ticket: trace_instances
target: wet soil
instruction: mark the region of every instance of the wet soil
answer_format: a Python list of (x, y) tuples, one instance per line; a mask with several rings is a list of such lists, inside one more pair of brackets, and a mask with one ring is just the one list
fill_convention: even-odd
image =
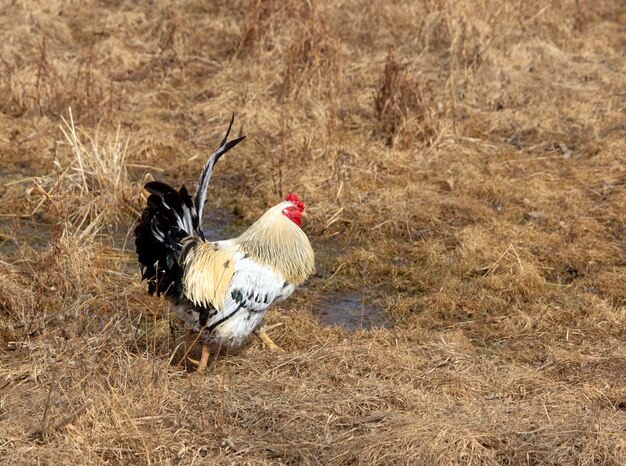
[(328, 326), (339, 326), (351, 331), (375, 328), (389, 328), (393, 326), (393, 322), (386, 314), (384, 310), (367, 303), (359, 293), (352, 291), (339, 291), (327, 295), (323, 298), (315, 312), (319, 317), (323, 325)]

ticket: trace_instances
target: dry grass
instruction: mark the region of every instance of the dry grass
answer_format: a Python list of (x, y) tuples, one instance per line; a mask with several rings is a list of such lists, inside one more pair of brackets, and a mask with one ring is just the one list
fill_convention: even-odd
[(374, 100), (376, 115), (380, 123), (380, 131), (388, 145), (393, 146), (395, 139), (401, 136), (406, 141), (405, 146), (418, 144), (418, 141), (431, 142), (436, 132), (434, 128), (437, 118), (431, 103), (427, 101), (428, 89), (420, 88), (412, 74), (403, 69), (403, 65), (398, 62), (397, 53), (393, 46), (389, 51), (381, 78), (379, 88)]
[[(97, 135), (92, 137), (84, 131), (76, 128), (70, 107), (69, 112), (69, 121), (61, 117), (62, 122), (60, 130), (66, 140), (57, 142), (53, 172), (35, 181), (35, 187), (31, 200), (39, 206), (48, 201), (53, 207), (53, 216), (71, 223), (73, 233), (78, 234), (81, 239), (91, 238), (105, 227), (126, 219), (129, 213), (139, 215), (141, 195), (139, 184), (131, 182), (128, 177), (127, 157), (128, 141), (121, 142), (119, 125), (112, 139), (103, 144), (99, 143)], [(69, 154), (63, 154), (63, 147), (69, 148)], [(64, 234), (69, 230), (65, 224)], [(32, 213), (37, 213), (37, 207)]]
[[(619, 0), (547, 2), (444, 1), (392, 2), (323, 1), (155, 2), (145, 6), (129, 2), (8, 2), (0, 19), (0, 209), (0, 457), (14, 464), (626, 464), (626, 261), (626, 142), (625, 11)], [(192, 186), (204, 159), (221, 136), (231, 110), (247, 139), (218, 169), (209, 198), (212, 228), (224, 217), (233, 226), (220, 230), (224, 235), (239, 232), (285, 192), (294, 191), (304, 198), (311, 214), (305, 228), (317, 251), (318, 273), (293, 298), (268, 314), (269, 323), (284, 322), (271, 335), (288, 352), (272, 355), (254, 340), (240, 352), (219, 357), (203, 378), (176, 364), (184, 333), (163, 302), (147, 295), (139, 277), (129, 233), (142, 201), (140, 186), (147, 175)], [(393, 328), (349, 332), (321, 325), (314, 310), (341, 293), (356, 295), (394, 321)]]

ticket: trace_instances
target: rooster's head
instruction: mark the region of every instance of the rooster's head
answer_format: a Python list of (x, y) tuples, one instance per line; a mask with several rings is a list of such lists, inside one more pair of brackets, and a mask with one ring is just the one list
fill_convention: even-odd
[(304, 213), (305, 207), (304, 203), (300, 200), (296, 194), (291, 193), (286, 196), (285, 201), (288, 204), (283, 208), (282, 213), (284, 215), (296, 224), (300, 226), (302, 222), (302, 217), (307, 215)]

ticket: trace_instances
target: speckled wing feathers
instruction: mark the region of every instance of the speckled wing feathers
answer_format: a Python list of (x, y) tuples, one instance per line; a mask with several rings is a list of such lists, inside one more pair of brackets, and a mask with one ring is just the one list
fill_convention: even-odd
[[(274, 303), (285, 299), (294, 292), (295, 287), (285, 281), (280, 274), (250, 259), (240, 252), (232, 252), (228, 248), (220, 249), (220, 243), (213, 244), (203, 243), (196, 251), (195, 258), (187, 270), (194, 270), (194, 274), (199, 281), (206, 273), (207, 277), (225, 260), (234, 260), (234, 268), (227, 287), (221, 299), (208, 300), (210, 304), (203, 304), (218, 286), (204, 285), (205, 294), (197, 293), (197, 284), (187, 295), (186, 304), (172, 305), (175, 311), (193, 330), (202, 331), (204, 341), (216, 345), (239, 346), (260, 324), (267, 309)], [(190, 294), (193, 295), (196, 302), (192, 301)], [(200, 270), (209, 264), (204, 270)]]

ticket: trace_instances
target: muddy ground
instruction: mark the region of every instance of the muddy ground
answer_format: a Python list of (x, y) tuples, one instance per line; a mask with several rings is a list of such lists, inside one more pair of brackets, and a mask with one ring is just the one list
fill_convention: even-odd
[[(626, 274), (624, 220), (626, 213), (626, 10), (620, 1), (507, 2), (387, 1), (189, 1), (27, 1), (3, 3), (0, 18), (0, 457), (12, 464), (626, 464)], [(267, 313), (272, 337), (286, 352), (270, 353), (254, 338), (240, 351), (218, 357), (202, 377), (180, 360), (184, 331), (163, 300), (148, 296), (139, 278), (131, 231), (144, 201), (140, 187), (149, 177), (192, 188), (206, 158), (222, 137), (232, 112), (236, 113), (235, 133), (248, 138), (219, 163), (209, 192), (206, 227), (214, 239), (237, 235), (289, 191), (301, 195), (310, 214), (304, 227), (317, 253), (317, 272), (292, 298)]]

